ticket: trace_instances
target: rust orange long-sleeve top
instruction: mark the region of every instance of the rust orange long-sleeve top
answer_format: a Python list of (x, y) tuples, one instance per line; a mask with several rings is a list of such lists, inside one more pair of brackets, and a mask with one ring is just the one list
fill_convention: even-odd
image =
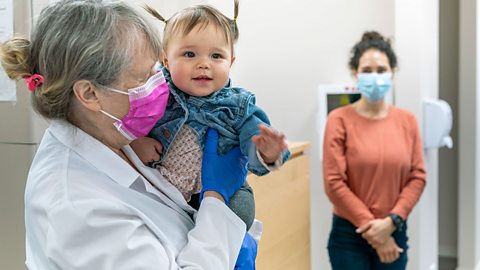
[(329, 114), (325, 130), (323, 149), (323, 164), (324, 186), (327, 195), (333, 204), (335, 214), (348, 220), (358, 227), (375, 218), (384, 218), (390, 213), (397, 214), (405, 220), (418, 200), (424, 188), (426, 175), (424, 166), (422, 145), (417, 122), (413, 114), (390, 105), (386, 118), (374, 120), (359, 115), (352, 106), (344, 106), (333, 111)]

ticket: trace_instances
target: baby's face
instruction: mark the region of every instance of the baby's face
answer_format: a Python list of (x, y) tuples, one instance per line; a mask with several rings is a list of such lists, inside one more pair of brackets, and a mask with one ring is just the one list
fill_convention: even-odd
[(210, 23), (206, 28), (196, 26), (189, 34), (183, 37), (179, 35), (171, 38), (163, 60), (165, 66), (170, 71), (173, 82), (179, 89), (188, 94), (194, 96), (206, 96), (223, 88), (228, 81), (230, 69), (234, 59), (232, 55), (231, 48), (225, 39), (223, 33)]

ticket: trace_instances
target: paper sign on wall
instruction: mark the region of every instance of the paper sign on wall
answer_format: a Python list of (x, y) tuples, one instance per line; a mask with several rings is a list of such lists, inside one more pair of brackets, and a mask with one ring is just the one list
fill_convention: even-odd
[[(13, 35), (13, 0), (0, 0), (0, 42), (3, 42), (8, 39)], [(15, 81), (10, 80), (5, 73), (2, 67), (0, 65), (0, 101), (6, 101), (15, 102), (17, 98), (16, 95), (16, 85)]]

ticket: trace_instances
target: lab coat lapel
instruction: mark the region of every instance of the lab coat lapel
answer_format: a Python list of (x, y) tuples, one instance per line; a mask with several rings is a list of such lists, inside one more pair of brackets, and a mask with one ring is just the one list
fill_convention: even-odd
[(133, 168), (124, 160), (104, 144), (99, 141), (78, 128), (65, 121), (54, 121), (49, 129), (57, 139), (90, 163), (100, 171), (106, 174), (109, 178), (125, 187), (128, 187), (141, 175)]
[(185, 211), (189, 213), (195, 215), (197, 211), (191, 207), (185, 200), (183, 196), (179, 190), (174, 186), (167, 181), (165, 179), (158, 170), (148, 167), (143, 164), (130, 146), (125, 146), (123, 149), (124, 151), (139, 170), (154, 186), (164, 194), (172, 201), (173, 201), (176, 207), (180, 207)]
[(188, 220), (193, 224), (193, 222), (192, 217), (188, 215), (186, 211), (185, 211), (177, 205), (171, 200), (161, 192), (160, 192), (150, 185), (149, 184), (149, 183), (145, 181), (141, 178), (134, 182), (130, 188), (140, 192), (140, 193), (144, 194), (152, 199), (157, 201), (169, 207), (180, 214), (182, 216)]

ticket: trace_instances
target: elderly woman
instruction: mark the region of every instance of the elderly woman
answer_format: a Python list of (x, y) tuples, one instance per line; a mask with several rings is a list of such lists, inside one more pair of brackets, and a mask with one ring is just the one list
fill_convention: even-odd
[(24, 78), (32, 95), (34, 107), (42, 115), (51, 121), (37, 152), (30, 170), (25, 193), (26, 215), (26, 263), (29, 269), (231, 269), (252, 269), (256, 251), (256, 243), (245, 231), (245, 224), (224, 204), (243, 183), (246, 175), (245, 160), (237, 148), (222, 156), (216, 154), (216, 133), (209, 131), (202, 164), (203, 198), (198, 212), (188, 205), (180, 192), (167, 182), (156, 170), (145, 167), (128, 145), (131, 140), (146, 133), (163, 114), (168, 97), (168, 89), (162, 74), (155, 69), (161, 47), (156, 31), (140, 12), (121, 2), (94, 0), (66, 0), (51, 5), (42, 11), (30, 41), (22, 38), (12, 38), (0, 46), (0, 56), (3, 66), (11, 79)]

